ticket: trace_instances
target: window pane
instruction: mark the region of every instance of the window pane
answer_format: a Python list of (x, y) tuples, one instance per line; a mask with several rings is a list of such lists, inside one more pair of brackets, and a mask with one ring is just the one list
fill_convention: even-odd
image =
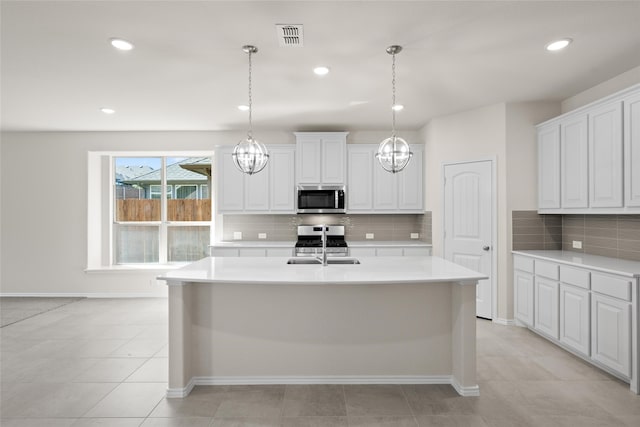
[(209, 252), (208, 246), (210, 245), (210, 226), (178, 226), (178, 227), (168, 227), (168, 262), (180, 262), (195, 261), (208, 256)]
[(148, 226), (126, 225), (117, 224), (115, 227), (115, 260), (116, 264), (136, 263), (155, 263), (159, 262), (159, 226)]
[(128, 221), (132, 222), (147, 221), (160, 221), (160, 206), (161, 158), (155, 157), (115, 157), (114, 162), (114, 173), (115, 221)]
[(211, 157), (191, 158), (181, 158), (173, 157), (167, 159), (167, 183), (174, 186), (174, 198), (167, 203), (167, 219), (170, 221), (211, 221), (211, 199), (208, 191), (203, 194), (197, 190), (201, 185), (210, 185), (211, 169)]

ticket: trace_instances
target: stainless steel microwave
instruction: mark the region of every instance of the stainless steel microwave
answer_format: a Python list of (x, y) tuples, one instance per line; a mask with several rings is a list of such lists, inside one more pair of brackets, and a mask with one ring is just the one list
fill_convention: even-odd
[(327, 213), (345, 213), (345, 186), (297, 186), (297, 213), (301, 214), (314, 213), (326, 214)]

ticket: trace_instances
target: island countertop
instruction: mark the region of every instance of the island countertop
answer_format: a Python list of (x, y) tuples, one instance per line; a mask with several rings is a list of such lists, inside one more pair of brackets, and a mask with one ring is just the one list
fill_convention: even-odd
[(173, 285), (185, 282), (207, 283), (288, 284), (310, 285), (321, 284), (391, 284), (408, 283), (459, 282), (474, 286), (478, 280), (487, 279), (485, 275), (468, 269), (438, 257), (357, 257), (361, 264), (351, 265), (287, 265), (288, 257), (207, 257), (179, 269), (167, 272), (157, 277), (160, 280), (164, 280)]

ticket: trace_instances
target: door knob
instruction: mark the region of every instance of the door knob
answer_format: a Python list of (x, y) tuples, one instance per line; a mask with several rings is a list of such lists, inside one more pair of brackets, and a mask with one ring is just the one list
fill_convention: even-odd
[(488, 251), (492, 248), (489, 246), (484, 246), (482, 247), (483, 251)]

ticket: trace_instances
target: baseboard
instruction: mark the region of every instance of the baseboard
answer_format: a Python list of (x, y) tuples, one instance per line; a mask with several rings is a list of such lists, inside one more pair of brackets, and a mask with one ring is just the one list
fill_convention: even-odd
[(57, 298), (61, 297), (72, 298), (162, 298), (166, 299), (167, 296), (145, 293), (0, 293), (0, 297), (36, 297)]
[(167, 398), (182, 398), (187, 396), (195, 386), (226, 385), (270, 385), (283, 384), (287, 385), (310, 384), (426, 384), (443, 384), (452, 385), (461, 396), (479, 396), (479, 386), (464, 387), (457, 383), (451, 375), (431, 375), (429, 376), (303, 376), (259, 376), (255, 377), (237, 376), (204, 376), (192, 377), (184, 388), (167, 388)]
[(478, 385), (470, 386), (465, 386), (467, 387), (460, 385), (453, 377), (451, 383), (451, 384), (458, 393), (459, 394), (464, 397), (479, 396), (480, 394)]
[(183, 398), (189, 395), (191, 391), (192, 391), (196, 384), (196, 383), (192, 377), (185, 388), (167, 388), (166, 398)]
[(514, 319), (494, 318), (492, 319), (493, 323), (495, 323), (506, 326), (513, 326), (515, 325), (515, 321)]

